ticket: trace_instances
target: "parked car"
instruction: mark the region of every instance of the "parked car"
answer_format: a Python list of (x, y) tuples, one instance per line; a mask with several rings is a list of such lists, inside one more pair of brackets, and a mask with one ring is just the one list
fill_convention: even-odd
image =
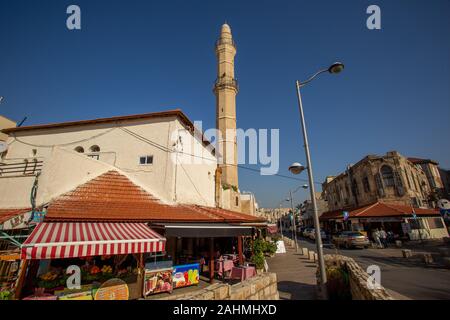
[[(327, 236), (325, 232), (326, 231), (320, 230), (321, 238), (322, 240), (326, 240), (327, 238)], [(316, 237), (315, 230), (316, 229), (312, 229), (312, 231), (309, 237), (310, 237), (311, 240), (315, 240)]]
[(310, 238), (310, 233), (313, 232), (314, 229), (312, 228), (305, 228), (302, 234), (304, 236), (302, 237), (309, 238)]
[(344, 231), (333, 237), (333, 244), (337, 246), (337, 247), (354, 248), (358, 247), (363, 248), (368, 248), (370, 244), (370, 242), (367, 236), (366, 236), (362, 233), (358, 231)]

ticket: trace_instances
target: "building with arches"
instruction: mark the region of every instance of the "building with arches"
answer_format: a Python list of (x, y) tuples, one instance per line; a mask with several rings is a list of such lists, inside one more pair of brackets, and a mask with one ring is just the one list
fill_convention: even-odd
[[(320, 219), (327, 224), (328, 229), (332, 231), (343, 230), (362, 230), (370, 232), (374, 228), (385, 228), (412, 238), (422, 237), (421, 231), (414, 232), (409, 226), (417, 226), (424, 231), (423, 238), (437, 238), (449, 235), (438, 211), (434, 200), (433, 191), (426, 173), (423, 168), (396, 151), (391, 151), (382, 156), (374, 155), (368, 155), (353, 165), (349, 165), (345, 171), (336, 176), (328, 176), (322, 186), (322, 196), (327, 202), (329, 211), (323, 214)], [(348, 213), (348, 218), (344, 219), (344, 212)], [(411, 224), (407, 227), (401, 226), (403, 224)]]

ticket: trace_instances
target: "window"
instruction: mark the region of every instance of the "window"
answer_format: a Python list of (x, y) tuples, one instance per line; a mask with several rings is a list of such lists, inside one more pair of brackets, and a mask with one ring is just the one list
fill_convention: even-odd
[(364, 191), (365, 193), (369, 193), (371, 191), (369, 181), (367, 176), (366, 175), (363, 179), (363, 185)]
[(430, 229), (439, 229), (444, 228), (444, 225), (441, 218), (430, 218), (429, 217), (428, 222)]
[(148, 155), (146, 156), (141, 156), (139, 159), (139, 164), (142, 165), (149, 165), (153, 164), (153, 156)]
[(79, 153), (84, 153), (84, 148), (80, 146), (77, 146), (74, 150)]
[(99, 160), (99, 155), (97, 154), (91, 154), (86, 156), (89, 156), (87, 157), (97, 160)]
[(90, 147), (90, 152), (96, 153), (100, 152), (100, 147), (98, 145), (94, 145)]
[(235, 202), (236, 206), (240, 205), (239, 204), (239, 199), (236, 195)]
[(423, 228), (423, 223), (421, 219), (409, 219), (409, 222), (412, 230), (423, 229), (424, 227)]
[(385, 187), (391, 187), (395, 185), (394, 178), (394, 176), (392, 168), (389, 166), (386, 165), (382, 166), (380, 171), (382, 176), (383, 183)]
[(353, 191), (355, 196), (359, 196), (359, 189), (356, 179), (353, 179)]
[(380, 197), (384, 197), (385, 195), (384, 189), (382, 184), (380, 175), (378, 172), (375, 176), (375, 181), (378, 194)]
[(405, 169), (405, 174), (409, 189), (413, 189), (412, 188), (410, 180), (410, 177), (407, 171)]

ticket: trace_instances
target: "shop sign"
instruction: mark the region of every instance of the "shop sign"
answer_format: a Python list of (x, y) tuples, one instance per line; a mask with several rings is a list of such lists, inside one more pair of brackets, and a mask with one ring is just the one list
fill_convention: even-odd
[(344, 221), (347, 221), (349, 217), (349, 212), (347, 211), (343, 211), (343, 217)]
[(29, 227), (28, 226), (28, 222), (31, 217), (31, 211), (13, 217), (9, 219), (4, 222), (0, 229), (5, 230), (21, 229)]
[(364, 218), (366, 219), (359, 218), (360, 222), (368, 222), (366, 223), (373, 222), (400, 222), (403, 220), (400, 218), (390, 217), (387, 217), (383, 218)]
[(94, 300), (129, 300), (129, 289), (127, 284), (123, 280), (116, 278), (108, 280), (102, 284), (102, 286), (95, 291)]
[(277, 240), (277, 249), (275, 253), (286, 253), (286, 250), (285, 245), (283, 240), (279, 240), (278, 242)]

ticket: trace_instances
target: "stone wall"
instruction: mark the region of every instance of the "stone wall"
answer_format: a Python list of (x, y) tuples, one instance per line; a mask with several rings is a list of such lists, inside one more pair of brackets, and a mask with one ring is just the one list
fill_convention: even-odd
[(161, 298), (161, 300), (279, 300), (279, 294), (277, 288), (277, 279), (275, 273), (263, 273), (261, 274), (234, 285), (219, 283), (211, 285), (203, 289), (183, 294), (176, 294), (176, 291), (171, 295), (167, 297)]
[(381, 286), (377, 289), (370, 289), (367, 284), (369, 276), (366, 271), (361, 268), (353, 259), (345, 256), (339, 255), (325, 255), (324, 257), (325, 263), (327, 267), (336, 266), (345, 267), (349, 274), (349, 281), (351, 294), (353, 300), (393, 300), (393, 297), (387, 292), (385, 288)]

